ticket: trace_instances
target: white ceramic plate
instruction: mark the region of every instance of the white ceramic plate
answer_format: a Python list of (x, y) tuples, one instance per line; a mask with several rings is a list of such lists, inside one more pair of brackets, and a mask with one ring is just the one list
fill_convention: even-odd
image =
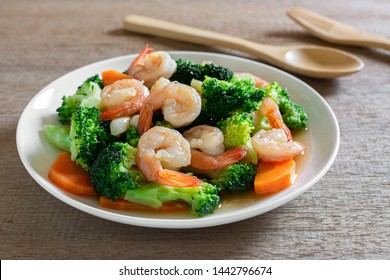
[(38, 184), (58, 199), (78, 209), (93, 215), (116, 222), (140, 226), (166, 228), (190, 228), (214, 226), (238, 221), (259, 215), (287, 203), (312, 186), (328, 171), (336, 156), (339, 145), (339, 129), (335, 115), (324, 99), (314, 90), (306, 84), (293, 76), (275, 68), (253, 61), (241, 58), (219, 54), (195, 52), (170, 52), (173, 58), (186, 58), (199, 63), (205, 60), (210, 60), (219, 65), (229, 67), (236, 72), (247, 72), (252, 73), (269, 81), (278, 81), (282, 87), (287, 87), (292, 100), (304, 107), (308, 115), (308, 130), (294, 135), (294, 139), (303, 142), (306, 146), (305, 155), (297, 157), (297, 166), (298, 178), (292, 186), (274, 195), (264, 198), (258, 198), (249, 195), (229, 200), (213, 214), (202, 218), (196, 218), (185, 215), (181, 215), (146, 213), (137, 213), (99, 208), (97, 198), (77, 196), (63, 191), (51, 183), (47, 177), (50, 166), (59, 154), (59, 150), (51, 146), (43, 136), (41, 131), (44, 124), (51, 123), (58, 123), (56, 110), (61, 104), (62, 95), (72, 95), (80, 84), (87, 78), (108, 69), (125, 70), (136, 55), (129, 55), (106, 60), (82, 67), (59, 78), (42, 89), (27, 105), (20, 118), (17, 130), (17, 146), (20, 157), (26, 169)]

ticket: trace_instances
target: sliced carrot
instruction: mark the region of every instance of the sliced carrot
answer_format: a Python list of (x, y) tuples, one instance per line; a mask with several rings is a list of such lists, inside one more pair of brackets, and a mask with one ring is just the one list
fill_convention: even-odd
[(117, 199), (116, 201), (112, 201), (109, 199), (103, 196), (101, 196), (99, 200), (99, 205), (104, 208), (116, 209), (121, 210), (141, 211), (162, 212), (172, 212), (183, 211), (188, 209), (188, 206), (184, 203), (180, 202), (164, 203), (161, 208), (157, 209), (128, 201), (123, 199)]
[(256, 194), (266, 195), (275, 193), (284, 189), (291, 185), (294, 181), (296, 177), (295, 168), (295, 160), (291, 159), (283, 162), (259, 162), (258, 168), (254, 183), (254, 189)]
[(115, 82), (116, 81), (124, 79), (129, 79), (132, 77), (128, 75), (117, 71), (115, 70), (107, 70), (103, 72), (102, 73), (102, 77), (103, 85), (106, 86), (111, 84)]
[(52, 165), (49, 171), (48, 177), (55, 185), (64, 190), (73, 194), (82, 195), (91, 195), (96, 194), (90, 181), (89, 174), (81, 167), (71, 160), (71, 155), (67, 152), (62, 152), (57, 158), (55, 162)]

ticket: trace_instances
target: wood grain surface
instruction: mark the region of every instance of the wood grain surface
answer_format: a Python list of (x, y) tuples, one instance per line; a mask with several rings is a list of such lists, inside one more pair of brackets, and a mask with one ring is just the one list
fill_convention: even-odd
[(369, 32), (390, 37), (390, 2), (385, 0), (365, 1), (330, 0), (326, 1), (297, 0), (293, 1), (221, 1), (200, 0), (194, 1), (114, 1), (94, 0), (61, 1), (39, 0), (1, 0), (0, 19), (0, 92), (1, 96), (0, 117), (0, 259), (390, 259), (390, 52), (373, 48), (337, 47), (358, 56), (365, 62), (365, 69), (354, 75), (333, 80), (322, 80), (299, 77), (319, 92), (334, 110), (340, 124), (341, 144), (337, 159), (327, 174), (309, 190), (284, 206), (262, 215), (243, 221), (211, 228), (180, 230), (155, 229), (125, 225), (97, 218), (69, 206), (50, 195), (33, 180), (24, 168), (17, 153), (15, 137), (18, 119), (30, 99), (48, 83), (74, 69), (96, 61), (137, 52), (148, 42), (156, 49), (169, 50), (193, 50), (224, 53), (253, 58), (245, 54), (221, 48), (200, 46), (126, 32), (122, 28), (122, 18), (131, 13), (146, 15), (225, 33), (262, 43), (283, 45), (305, 43), (332, 46), (309, 35), (286, 16), (286, 10), (293, 6), (301, 6)]

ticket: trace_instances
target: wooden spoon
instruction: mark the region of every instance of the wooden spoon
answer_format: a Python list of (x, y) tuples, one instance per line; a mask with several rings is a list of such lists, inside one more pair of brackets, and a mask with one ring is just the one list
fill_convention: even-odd
[(303, 45), (299, 46), (274, 46), (256, 43), (247, 40), (232, 36), (165, 21), (137, 15), (130, 15), (124, 18), (124, 26), (126, 30), (146, 34), (199, 44), (206, 45), (214, 45), (239, 50), (253, 55), (266, 62), (295, 73), (311, 77), (322, 78), (334, 78), (352, 74), (362, 69), (364, 65), (360, 59), (353, 55), (343, 51), (327, 47)]

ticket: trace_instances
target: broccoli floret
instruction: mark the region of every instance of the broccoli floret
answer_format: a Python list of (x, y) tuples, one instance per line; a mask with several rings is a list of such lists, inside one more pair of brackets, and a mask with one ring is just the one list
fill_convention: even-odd
[(256, 174), (256, 166), (251, 163), (238, 163), (229, 166), (223, 169), (221, 175), (216, 179), (211, 180), (211, 183), (215, 184), (219, 191), (241, 192), (250, 190), (253, 186), (254, 181)]
[(138, 131), (137, 127), (133, 126), (130, 126), (126, 133), (126, 142), (131, 146), (136, 148), (138, 144), (140, 137), (140, 135)]
[(221, 80), (230, 81), (231, 80), (234, 74), (229, 68), (221, 66), (219, 66), (213, 63), (207, 63), (202, 65), (202, 74), (205, 78), (206, 76), (216, 78), (219, 80)]
[(109, 122), (99, 120), (100, 111), (94, 107), (79, 107), (73, 115), (72, 115), (70, 128), (47, 124), (43, 126), (43, 131), (50, 143), (54, 146), (71, 152), (71, 157), (75, 162), (88, 171), (101, 149), (106, 145), (114, 141), (114, 137), (110, 133)]
[(100, 150), (106, 145), (112, 141), (113, 137), (110, 133), (109, 122), (99, 120), (100, 112), (96, 107), (79, 107), (76, 112), (71, 117), (70, 136), (71, 144), (70, 148), (71, 152), (71, 158), (74, 160), (85, 169), (88, 170), (96, 158)]
[(176, 81), (189, 85), (193, 79), (203, 81), (206, 76), (217, 78), (216, 79), (229, 81), (233, 76), (233, 72), (228, 68), (211, 63), (203, 64), (203, 65), (195, 63), (189, 60), (180, 59), (176, 60), (177, 67), (175, 72), (169, 80)]
[(88, 171), (94, 161), (98, 153), (106, 144), (111, 142), (113, 138), (110, 133), (109, 124), (108, 122), (99, 120), (100, 111), (94, 107), (79, 107), (76, 112), (72, 115), (70, 129), (70, 144), (71, 158), (77, 162), (81, 166)]
[[(99, 89), (103, 89), (103, 87), (104, 87), (102, 79), (98, 76), (100, 75), (95, 75), (93, 76), (92, 76), (86, 80), (83, 84), (87, 82), (93, 82), (97, 84), (101, 88)], [(83, 85), (80, 85), (82, 86), (79, 86), (80, 89)]]
[(295, 103), (291, 101), (286, 89), (281, 88), (277, 82), (266, 85), (264, 88), (267, 96), (271, 98), (276, 102), (279, 107), (280, 112), (283, 118), (283, 120), (287, 127), (293, 130), (296, 129), (302, 129), (306, 128), (307, 124), (307, 115), (305, 111), (302, 107)]
[(81, 106), (86, 107), (100, 107), (101, 101), (100, 94), (102, 86), (103, 88), (102, 82), (98, 75), (89, 78), (80, 85), (73, 96), (63, 96), (61, 106), (56, 110), (58, 114), (59, 119), (61, 123), (65, 124), (69, 123), (73, 113)]
[(205, 182), (199, 186), (182, 188), (178, 187), (166, 186), (155, 183), (150, 183), (140, 187), (139, 188), (126, 191), (124, 198), (126, 200), (155, 208), (160, 208), (163, 203), (176, 201), (180, 200), (185, 202), (191, 206), (193, 214), (199, 217), (214, 213), (215, 210), (219, 207), (220, 199), (216, 186)]
[(214, 125), (219, 121), (235, 113), (249, 113), (257, 110), (265, 95), (263, 88), (255, 88), (252, 79), (238, 79), (234, 78), (229, 82), (219, 80), (215, 78), (206, 77), (202, 84), (202, 111), (199, 117), (202, 122), (207, 124)]
[(266, 96), (272, 98), (278, 105), (286, 100), (290, 101), (290, 97), (288, 93), (287, 94), (287, 89), (282, 88), (277, 82), (273, 82), (273, 83), (268, 84), (265, 86), (264, 87), (266, 94)]
[(177, 81), (181, 83), (189, 85), (190, 84), (192, 79), (203, 80), (202, 70), (202, 66), (199, 64), (194, 63), (190, 60), (178, 59), (176, 62), (177, 66), (176, 70), (170, 79), (172, 81)]
[(58, 114), (59, 120), (62, 124), (66, 124), (69, 123), (72, 115), (77, 109), (79, 106), (81, 102), (79, 96), (72, 96), (66, 97), (68, 96), (63, 96), (62, 99), (62, 103), (60, 107), (56, 110)]
[(253, 123), (254, 125), (253, 117), (245, 113), (239, 113), (232, 115), (225, 119), (220, 121), (217, 125), (221, 130), (224, 136), (224, 142), (226, 149), (229, 149), (240, 146), (245, 146), (251, 136), (251, 132), (252, 132), (254, 128)]
[(284, 122), (291, 130), (298, 129), (303, 129), (307, 127), (307, 115), (304, 109), (297, 104), (293, 102), (289, 101), (291, 102), (287, 102), (283, 103), (279, 106)]
[(118, 142), (114, 142), (106, 147), (99, 153), (90, 170), (90, 176), (93, 187), (98, 194), (106, 197), (114, 201), (119, 198), (123, 198), (127, 190), (138, 188), (140, 183), (141, 175), (139, 171), (131, 168), (135, 165), (136, 148), (133, 147), (126, 143)]

